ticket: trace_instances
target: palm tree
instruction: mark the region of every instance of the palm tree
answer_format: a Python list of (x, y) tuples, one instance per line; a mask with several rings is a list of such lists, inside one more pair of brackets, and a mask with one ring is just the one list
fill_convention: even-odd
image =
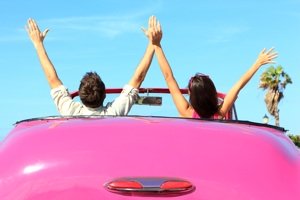
[(278, 105), (280, 101), (283, 97), (283, 92), (286, 87), (287, 84), (292, 84), (292, 81), (288, 74), (284, 72), (282, 66), (281, 67), (280, 65), (275, 68), (274, 66), (271, 66), (265, 70), (262, 74), (260, 78), (259, 88), (263, 88), (262, 89), (267, 91), (265, 95), (265, 101), (268, 112), (275, 118), (275, 125), (279, 127), (279, 112)]
[(293, 142), (296, 146), (300, 148), (300, 135), (296, 135), (288, 134), (289, 137)]

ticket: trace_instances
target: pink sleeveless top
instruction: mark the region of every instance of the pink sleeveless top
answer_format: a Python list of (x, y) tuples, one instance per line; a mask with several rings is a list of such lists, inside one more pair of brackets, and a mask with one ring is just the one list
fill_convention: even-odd
[[(216, 113), (209, 119), (226, 119), (227, 117), (222, 118), (218, 113)], [(218, 101), (218, 107), (220, 108), (222, 106), (223, 102), (223, 98), (220, 98), (219, 96)], [(193, 118), (201, 118), (195, 110), (194, 111), (192, 117)]]
[[(201, 118), (196, 111), (194, 111), (192, 117), (193, 118)], [(218, 115), (217, 113), (213, 115), (214, 116), (210, 118), (212, 119), (220, 119), (219, 113)]]

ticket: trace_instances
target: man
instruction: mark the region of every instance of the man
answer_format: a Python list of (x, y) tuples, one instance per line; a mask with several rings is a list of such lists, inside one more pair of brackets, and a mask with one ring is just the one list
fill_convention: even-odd
[(151, 31), (155, 23), (156, 18), (152, 16), (149, 18), (148, 29), (143, 29), (144, 33), (150, 39), (145, 53), (129, 83), (125, 85), (121, 94), (113, 102), (109, 102), (106, 106), (103, 106), (103, 102), (106, 96), (105, 91), (105, 85), (97, 73), (93, 72), (89, 72), (85, 74), (80, 83), (79, 90), (79, 95), (82, 102), (76, 102), (71, 98), (67, 89), (59, 78), (53, 65), (46, 52), (43, 42), (49, 30), (48, 28), (43, 32), (40, 31), (38, 25), (33, 19), (29, 19), (27, 23), (26, 29), (31, 40), (35, 48), (42, 67), (51, 89), (51, 95), (57, 108), (61, 115), (65, 116), (84, 115), (127, 115), (138, 96), (138, 90), (145, 77), (153, 58), (154, 52), (154, 47), (150, 41), (153, 34)]

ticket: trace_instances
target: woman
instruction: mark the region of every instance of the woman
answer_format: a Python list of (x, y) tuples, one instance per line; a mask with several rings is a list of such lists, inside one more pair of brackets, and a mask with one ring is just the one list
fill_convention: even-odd
[(190, 97), (189, 101), (185, 99), (185, 98), (180, 91), (180, 89), (175, 79), (171, 68), (165, 56), (162, 48), (160, 43), (162, 36), (162, 31), (159, 22), (155, 19), (152, 26), (154, 28), (152, 32), (152, 43), (155, 48), (155, 54), (158, 60), (160, 67), (169, 89), (173, 100), (179, 113), (181, 117), (198, 118), (224, 118), (229, 110), (230, 110), (240, 91), (248, 82), (260, 67), (266, 64), (274, 63), (273, 59), (274, 60), (278, 55), (273, 48), (269, 49), (270, 50), (263, 49), (258, 56), (257, 60), (255, 62), (250, 68), (230, 90), (225, 97), (223, 102), (220, 105), (218, 102), (217, 92), (213, 82), (207, 75), (201, 74), (197, 74), (190, 79), (188, 86)]

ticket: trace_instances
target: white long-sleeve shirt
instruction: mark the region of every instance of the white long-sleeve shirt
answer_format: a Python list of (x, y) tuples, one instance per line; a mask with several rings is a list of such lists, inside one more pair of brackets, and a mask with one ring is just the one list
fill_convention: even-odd
[(136, 101), (138, 97), (138, 89), (134, 88), (128, 84), (124, 86), (122, 91), (118, 97), (113, 101), (106, 104), (106, 106), (101, 106), (97, 108), (91, 108), (87, 107), (80, 102), (77, 102), (72, 99), (68, 90), (64, 85), (61, 85), (56, 88), (53, 88), (50, 93), (57, 108), (59, 112), (62, 116), (91, 115), (127, 115), (130, 110), (132, 106)]

